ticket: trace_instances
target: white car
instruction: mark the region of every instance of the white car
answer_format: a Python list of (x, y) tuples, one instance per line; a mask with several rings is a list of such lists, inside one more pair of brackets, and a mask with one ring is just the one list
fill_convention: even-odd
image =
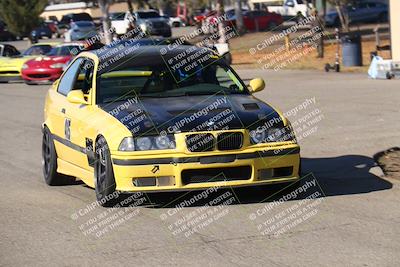
[(249, 0), (250, 4), (254, 7), (259, 7), (259, 8), (263, 5), (267, 6), (269, 12), (274, 12), (280, 14), (285, 20), (294, 18), (300, 15), (300, 14), (305, 17), (309, 17), (309, 12), (313, 7), (310, 0), (308, 7), (305, 0), (286, 0), (282, 1), (272, 0)]
[(171, 27), (184, 27), (185, 25), (184, 20), (183, 22), (182, 18), (178, 17), (169, 17), (169, 23)]
[(133, 17), (131, 13), (128, 11), (126, 12), (118, 12), (110, 13), (111, 27), (113, 27), (118, 35), (122, 35), (127, 33), (131, 21), (133, 21)]

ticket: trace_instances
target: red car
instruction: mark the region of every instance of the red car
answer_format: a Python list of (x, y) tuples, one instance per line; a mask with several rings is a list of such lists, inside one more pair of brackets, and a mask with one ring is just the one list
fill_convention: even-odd
[(96, 45), (91, 47), (85, 47), (85, 43), (65, 43), (53, 47), (51, 51), (47, 54), (28, 61), (22, 66), (22, 77), (27, 84), (50, 83), (58, 79), (62, 74), (65, 68), (74, 56), (83, 51), (100, 48), (101, 46)]
[[(245, 27), (248, 31), (254, 31), (258, 29), (259, 31), (268, 30), (272, 30), (275, 28), (279, 25), (283, 23), (283, 19), (281, 15), (274, 12), (269, 12), (257, 10), (253, 10), (251, 11), (247, 11), (243, 13), (243, 20)], [(231, 19), (230, 23), (234, 26), (236, 25), (236, 21)]]

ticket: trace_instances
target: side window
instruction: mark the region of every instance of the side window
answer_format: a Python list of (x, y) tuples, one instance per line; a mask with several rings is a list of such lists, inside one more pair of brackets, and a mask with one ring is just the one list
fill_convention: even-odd
[(88, 94), (90, 90), (91, 89), (92, 89), (93, 76), (94, 68), (94, 64), (93, 60), (89, 59), (87, 59), (82, 65), (79, 74), (83, 76), (83, 82), (81, 88), (84, 94)]
[(4, 49), (4, 56), (9, 57), (16, 55), (17, 55), (13, 49), (11, 49), (13, 48), (9, 46), (5, 46)]
[(83, 60), (82, 58), (78, 58), (78, 59), (74, 61), (70, 67), (67, 70), (61, 79), (58, 88), (58, 92), (63, 95), (67, 96), (67, 95), (72, 89), (76, 89), (78, 88), (73, 88), (78, 72), (79, 69)]
[(220, 66), (217, 66), (215, 72), (216, 70), (216, 78), (219, 85), (223, 87), (228, 88), (231, 90), (236, 91), (243, 91), (243, 86), (232, 71), (228, 69), (226, 69)]
[(286, 7), (287, 6), (293, 7), (295, 4), (293, 0), (287, 0), (285, 3)]
[(15, 47), (11, 46), (9, 46), (9, 47), (11, 51), (12, 55), (20, 55), (20, 53)]
[(82, 90), (84, 94), (88, 94), (91, 88), (92, 88), (92, 84), (94, 69), (94, 63), (91, 59), (87, 59), (80, 65), (79, 72), (79, 73), (75, 81), (74, 88), (76, 89), (80, 89)]

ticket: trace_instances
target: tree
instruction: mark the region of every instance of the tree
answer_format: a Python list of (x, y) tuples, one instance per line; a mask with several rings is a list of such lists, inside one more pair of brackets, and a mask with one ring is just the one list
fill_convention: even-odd
[(128, 10), (130, 13), (133, 13), (133, 9), (132, 0), (127, 0)]
[(110, 44), (112, 42), (111, 25), (109, 12), (109, 8), (112, 1), (110, 0), (98, 0), (99, 7), (101, 11), (102, 15), (102, 23), (103, 27), (104, 37), (106, 44)]
[[(219, 36), (218, 43), (226, 43), (227, 39), (226, 41), (225, 23), (225, 20), (223, 19), (219, 19), (218, 28), (218, 34)], [(222, 18), (224, 14), (224, 1), (222, 0), (217, 0), (217, 4), (216, 6), (217, 12), (217, 16), (218, 18)]]
[(334, 5), (337, 11), (342, 29), (344, 32), (348, 32), (349, 30), (349, 20), (348, 15), (344, 12), (345, 8), (349, 3), (354, 2), (351, 0), (328, 0), (330, 3)]
[(16, 35), (21, 37), (25, 36), (29, 36), (31, 31), (40, 24), (40, 15), (44, 10), (47, 4), (48, 4), (48, 0), (0, 0), (0, 16), (3, 21), (7, 24), (9, 30)]
[(244, 26), (242, 12), (242, 1), (240, 0), (235, 0), (235, 7), (236, 25), (238, 34), (242, 34), (244, 31)]

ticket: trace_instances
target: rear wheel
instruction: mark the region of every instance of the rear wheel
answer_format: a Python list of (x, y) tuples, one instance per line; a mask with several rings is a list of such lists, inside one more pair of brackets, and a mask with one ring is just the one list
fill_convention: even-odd
[(42, 148), (42, 164), (44, 179), (47, 184), (52, 186), (57, 185), (61, 185), (66, 184), (71, 182), (71, 177), (66, 176), (57, 172), (57, 155), (55, 150), (54, 141), (51, 134), (50, 130), (45, 126), (43, 131)]
[(278, 24), (274, 21), (272, 21), (268, 23), (268, 30), (271, 31), (275, 30), (278, 26)]
[(94, 170), (95, 176), (95, 187), (96, 197), (102, 206), (107, 207), (112, 206), (115, 202), (117, 195), (113, 193), (115, 193), (116, 185), (112, 165), (110, 153), (108, 146), (104, 137), (101, 137), (97, 140), (95, 149), (96, 155), (95, 166)]

